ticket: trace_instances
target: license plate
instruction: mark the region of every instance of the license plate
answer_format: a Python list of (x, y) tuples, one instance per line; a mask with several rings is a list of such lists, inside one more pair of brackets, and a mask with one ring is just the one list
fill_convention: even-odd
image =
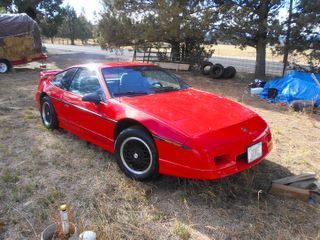
[(254, 161), (262, 156), (262, 142), (258, 142), (260, 143), (256, 143), (256, 144), (249, 147), (248, 146), (247, 153), (248, 159), (248, 163), (250, 163)]

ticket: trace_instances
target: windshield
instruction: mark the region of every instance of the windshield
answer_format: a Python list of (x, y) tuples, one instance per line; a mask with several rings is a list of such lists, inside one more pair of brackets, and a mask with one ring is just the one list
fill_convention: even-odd
[(127, 67), (117, 67), (103, 68), (102, 73), (106, 82), (109, 91), (112, 97), (123, 96), (133, 96), (164, 92), (175, 91), (188, 88), (188, 85), (180, 80), (174, 75), (158, 67), (154, 66), (129, 66)]

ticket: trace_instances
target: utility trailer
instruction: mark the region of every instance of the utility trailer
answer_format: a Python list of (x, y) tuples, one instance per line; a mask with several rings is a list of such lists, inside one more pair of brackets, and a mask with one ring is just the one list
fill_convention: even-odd
[(9, 71), (12, 67), (34, 61), (42, 61), (47, 59), (47, 55), (42, 52), (42, 44), (41, 40), (39, 27), (37, 23), (31, 18), (25, 14), (0, 14), (0, 73), (5, 73)]

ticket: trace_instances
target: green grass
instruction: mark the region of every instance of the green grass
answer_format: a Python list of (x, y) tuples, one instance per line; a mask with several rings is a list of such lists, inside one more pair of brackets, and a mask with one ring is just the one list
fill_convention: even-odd
[(190, 239), (191, 235), (190, 230), (189, 232), (189, 227), (185, 224), (179, 221), (176, 221), (175, 226), (175, 228), (174, 233), (182, 240), (186, 240)]
[(4, 182), (7, 183), (17, 183), (20, 179), (19, 173), (14, 170), (6, 168), (5, 167), (2, 171), (1, 177)]

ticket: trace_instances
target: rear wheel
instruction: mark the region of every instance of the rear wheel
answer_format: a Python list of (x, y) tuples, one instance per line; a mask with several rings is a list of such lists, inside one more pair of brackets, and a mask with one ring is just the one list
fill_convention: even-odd
[(129, 177), (138, 180), (142, 181), (149, 180), (153, 178), (158, 176), (158, 155), (156, 147), (151, 137), (143, 128), (136, 126), (123, 130), (119, 135), (116, 140), (115, 153), (118, 165), (121, 170)]
[(0, 73), (5, 73), (9, 71), (11, 67), (10, 63), (8, 61), (4, 60), (0, 60)]
[(46, 96), (41, 99), (40, 112), (42, 121), (44, 125), (47, 129), (54, 129), (58, 128), (58, 123), (55, 110), (54, 107), (51, 102), (49, 97), (47, 96)]

